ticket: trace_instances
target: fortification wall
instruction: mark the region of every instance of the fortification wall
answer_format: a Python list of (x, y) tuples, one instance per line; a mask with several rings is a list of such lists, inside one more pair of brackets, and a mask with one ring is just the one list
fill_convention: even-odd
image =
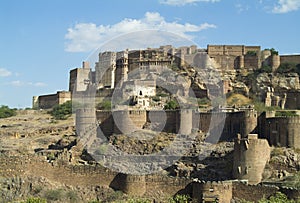
[(291, 188), (282, 188), (257, 185), (249, 185), (239, 182), (224, 181), (220, 182), (194, 182), (190, 179), (166, 176), (157, 174), (143, 175), (142, 176), (117, 173), (110, 170), (99, 165), (77, 165), (59, 164), (49, 163), (39, 157), (31, 156), (12, 156), (0, 155), (0, 176), (5, 177), (17, 177), (28, 176), (43, 177), (54, 183), (75, 187), (77, 186), (86, 187), (106, 186), (134, 195), (142, 196), (143, 195), (150, 196), (154, 194), (163, 194), (167, 196), (172, 196), (176, 194), (190, 194), (193, 198), (193, 200), (199, 202), (203, 200), (216, 200), (213, 198), (218, 198), (219, 202), (229, 202), (233, 198), (245, 199), (249, 201), (257, 201), (265, 196), (267, 198), (273, 195), (278, 191), (282, 192), (290, 198), (297, 200), (300, 196), (300, 190), (296, 190)]
[(119, 110), (121, 111), (113, 111), (112, 113), (114, 121), (114, 132), (120, 134), (126, 134), (131, 133), (139, 129), (142, 129), (143, 125), (145, 124), (147, 120), (146, 111), (144, 110), (133, 110), (125, 111)]
[(277, 191), (278, 193), (279, 188), (277, 187), (270, 186), (254, 185), (248, 185), (244, 183), (239, 182), (235, 181), (237, 182), (233, 182), (232, 187), (233, 185), (233, 197), (236, 198), (240, 199), (244, 199), (248, 201), (255, 202), (259, 202), (257, 201), (263, 198), (270, 198), (268, 197), (275, 195)]
[(261, 67), (261, 62), (259, 57), (257, 56), (245, 55), (244, 58), (244, 67), (248, 69), (253, 69), (253, 70), (257, 69)]
[(193, 185), (193, 201), (200, 202), (215, 202), (230, 203), (232, 198), (232, 194), (233, 190), (231, 181), (215, 182), (206, 182), (202, 181), (204, 182), (194, 182)]
[(296, 116), (292, 117), (276, 117), (266, 118), (265, 124), (267, 125), (264, 130), (265, 137), (269, 140), (270, 145), (275, 146), (289, 147), (300, 148), (300, 139), (298, 135), (299, 135), (300, 131), (300, 118), (299, 116)]
[(172, 133), (177, 133), (178, 131), (178, 111), (174, 110), (167, 110), (165, 111), (147, 111), (147, 117), (146, 121), (149, 123), (155, 123), (163, 125), (158, 128), (159, 129), (162, 131)]
[(280, 58), (281, 63), (291, 63), (300, 64), (300, 55), (281, 55)]
[(193, 129), (198, 129), (205, 133), (211, 132), (209, 133), (214, 136), (220, 139), (214, 142), (233, 140), (238, 133), (243, 135), (244, 137), (250, 133), (254, 132), (257, 126), (257, 113), (251, 110), (236, 112), (231, 112), (227, 113), (223, 112), (201, 113), (190, 110), (178, 110), (156, 111), (134, 110), (129, 111), (115, 111), (111, 114), (107, 111), (97, 111), (97, 119), (100, 124), (101, 129), (107, 135), (114, 133), (129, 133), (139, 129), (142, 129), (145, 123), (150, 123), (156, 126), (155, 130), (172, 133), (190, 134)]
[(231, 140), (235, 138), (237, 134), (242, 134), (243, 137), (254, 131), (257, 125), (257, 113), (254, 111), (242, 111), (238, 112), (230, 112), (224, 113), (226, 112), (204, 113), (194, 113), (193, 118), (193, 128), (199, 128), (202, 132), (206, 133), (210, 131), (210, 134), (216, 134), (220, 135), (220, 141), (225, 141)]
[(59, 91), (58, 93), (57, 91), (58, 103), (58, 104), (62, 104), (68, 101), (71, 101), (71, 92), (63, 91)]
[(37, 157), (26, 157), (28, 156), (20, 157), (11, 157), (0, 155), (0, 175), (3, 177), (12, 177), (26, 175), (26, 176), (30, 175), (38, 177), (44, 177), (55, 183), (55, 182), (74, 187), (78, 186), (89, 187), (102, 185), (126, 192), (128, 194), (139, 195), (159, 193), (171, 196), (180, 191), (185, 190), (188, 185), (192, 182), (192, 180), (177, 178), (154, 174), (143, 176), (123, 174), (112, 171), (99, 165), (69, 165), (65, 164), (59, 165), (48, 163), (48, 162)]
[(57, 94), (50, 94), (48, 95), (43, 95), (39, 96), (38, 101), (38, 107), (42, 109), (47, 109), (51, 108), (59, 103), (58, 102)]
[(227, 55), (208, 55), (215, 61), (217, 66), (216, 68), (224, 70), (233, 70), (239, 66), (238, 59), (238, 57), (237, 56)]
[(236, 139), (234, 147), (234, 156), (233, 173), (233, 177), (239, 179), (247, 179), (250, 184), (257, 184), (261, 182), (262, 178), (262, 174), (264, 170), (266, 164), (270, 157), (270, 148), (267, 140), (263, 139), (258, 139), (256, 134), (252, 135), (248, 135), (248, 137), (246, 140), (245, 138), (241, 139), (240, 138)]
[(288, 90), (287, 95), (285, 106), (285, 109), (300, 109), (300, 91), (289, 91)]
[(71, 92), (65, 91), (58, 91), (56, 94), (42, 95), (37, 98), (35, 96), (35, 101), (36, 99), (34, 106), (40, 108), (45, 109), (49, 109), (54, 107), (55, 105), (59, 105), (71, 100)]
[(95, 126), (96, 122), (96, 112), (95, 108), (87, 108), (83, 109), (77, 109), (76, 112), (75, 127), (76, 125), (76, 134), (80, 136), (84, 136), (90, 128), (91, 126)]

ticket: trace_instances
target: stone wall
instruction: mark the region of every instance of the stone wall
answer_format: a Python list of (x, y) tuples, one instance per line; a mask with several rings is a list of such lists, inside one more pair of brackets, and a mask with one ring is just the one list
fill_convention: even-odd
[(257, 125), (257, 112), (249, 110), (245, 111), (224, 113), (226, 112), (201, 113), (190, 110), (179, 110), (155, 111), (133, 110), (128, 111), (115, 111), (111, 114), (110, 111), (97, 111), (97, 119), (100, 125), (102, 132), (106, 135), (110, 135), (114, 133), (129, 133), (142, 128), (147, 123), (153, 124), (151, 125), (156, 127), (152, 130), (173, 133), (189, 134), (194, 129), (200, 130), (205, 133), (211, 132), (210, 133), (213, 137), (218, 139), (211, 142), (213, 142), (233, 140), (238, 133), (243, 135), (244, 137), (250, 133), (255, 132)]
[[(230, 203), (232, 198), (244, 199), (256, 202), (263, 197), (267, 198), (279, 191), (284, 193), (290, 198), (297, 200), (300, 196), (300, 190), (289, 188), (280, 188), (272, 186), (258, 185), (249, 185), (241, 182), (235, 181), (207, 182), (184, 178), (172, 177), (158, 174), (140, 175), (131, 175), (114, 172), (100, 165), (71, 165), (62, 163), (60, 164), (49, 163), (45, 160), (35, 156), (12, 156), (0, 155), (0, 177), (20, 177), (27, 176), (44, 177), (53, 183), (62, 184), (69, 187), (90, 187), (103, 186), (110, 187), (116, 190), (120, 190), (130, 195), (153, 197), (153, 194), (162, 194), (166, 196), (173, 196), (177, 194), (189, 194), (195, 202), (210, 201), (219, 200), (217, 202)], [(30, 186), (36, 187), (35, 182)]]
[(277, 191), (278, 193), (279, 188), (278, 187), (270, 186), (254, 185), (250, 185), (240, 182), (236, 182), (233, 182), (232, 187), (233, 185), (233, 197), (234, 197), (241, 200), (243, 199), (248, 201), (259, 202), (257, 201), (263, 198), (270, 198), (268, 197), (275, 195)]
[(281, 55), (280, 58), (281, 63), (291, 63), (300, 64), (300, 55)]
[(263, 139), (258, 139), (258, 134), (248, 134), (248, 138), (244, 138), (238, 137), (235, 142), (234, 149), (233, 177), (239, 179), (246, 179), (251, 184), (257, 184), (261, 182), (262, 178), (262, 174), (264, 170), (265, 166), (268, 161), (270, 157), (270, 153), (271, 149), (270, 148), (267, 140)]
[(274, 146), (289, 147), (300, 148), (300, 140), (299, 136), (300, 132), (300, 117), (298, 116), (294, 116), (289, 117), (274, 117), (266, 118), (265, 122), (264, 134), (265, 138), (269, 141), (270, 145)]
[[(58, 91), (56, 94), (42, 95), (38, 97), (37, 102), (36, 101), (34, 107), (37, 107), (43, 109), (48, 109), (52, 108), (56, 105), (59, 105), (71, 100), (71, 92), (63, 91)], [(36, 103), (38, 103), (38, 105), (36, 105)]]
[(200, 182), (194, 182), (193, 185), (193, 200), (197, 202), (215, 202), (230, 203), (232, 198), (232, 194), (233, 190), (231, 181), (215, 182), (206, 182), (202, 181)]
[(300, 91), (287, 91), (287, 94), (285, 106), (286, 109), (300, 109)]

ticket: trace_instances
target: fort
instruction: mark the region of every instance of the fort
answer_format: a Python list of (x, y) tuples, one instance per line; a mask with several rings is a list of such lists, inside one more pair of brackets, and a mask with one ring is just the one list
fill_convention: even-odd
[[(93, 140), (86, 139), (85, 134), (93, 135), (92, 139), (98, 139), (102, 134), (108, 138), (118, 135), (129, 135), (145, 129), (155, 132), (163, 132), (186, 136), (203, 134), (206, 142), (215, 144), (221, 142), (234, 141), (234, 145), (232, 165), (232, 179), (224, 181), (206, 181), (195, 179), (179, 177), (172, 177), (160, 174), (152, 174), (142, 175), (119, 173), (110, 170), (98, 164), (92, 165), (50, 164), (36, 158), (20, 160), (9, 159), (7, 164), (17, 163), (8, 173), (7, 168), (4, 164), (1, 172), (13, 174), (32, 170), (38, 175), (43, 176), (55, 181), (60, 181), (70, 185), (104, 185), (123, 192), (140, 196), (146, 196), (159, 191), (167, 195), (188, 194), (197, 202), (229, 202), (234, 198), (244, 198), (248, 196), (248, 201), (257, 201), (264, 197), (270, 197), (279, 191), (294, 199), (299, 199), (299, 190), (261, 184), (264, 170), (270, 159), (271, 147), (279, 146), (300, 149), (300, 118), (299, 114), (283, 116), (279, 116), (269, 112), (258, 112), (250, 105), (243, 107), (228, 107), (216, 106), (204, 110), (199, 108), (187, 108), (183, 105), (174, 109), (165, 109), (163, 105), (175, 97), (179, 101), (182, 95), (191, 100), (190, 88), (194, 91), (196, 99), (210, 98), (219, 99), (215, 95), (229, 93), (234, 89), (231, 78), (244, 77), (245, 73), (256, 73), (266, 67), (271, 68), (271, 73), (275, 73), (280, 66), (281, 62), (300, 64), (300, 56), (296, 55), (288, 56), (280, 56), (272, 49), (261, 50), (261, 46), (229, 45), (208, 45), (206, 49), (199, 49), (195, 46), (175, 48), (169, 45), (156, 48), (150, 48), (142, 50), (125, 50), (117, 52), (107, 51), (98, 54), (99, 59), (95, 66), (95, 70), (91, 70), (89, 62), (83, 62), (82, 67), (70, 70), (69, 91), (65, 92), (58, 92), (52, 95), (44, 95), (33, 98), (33, 107), (47, 109), (72, 99), (74, 103), (79, 101), (76, 111), (76, 134), (80, 145), (91, 145)], [(300, 108), (299, 89), (277, 89), (276, 93), (270, 88), (261, 94), (263, 102), (268, 106), (279, 106), (283, 108)], [(220, 74), (219, 81), (208, 84), (202, 84), (196, 79), (197, 71), (193, 68), (197, 67), (205, 71), (212, 67)], [(162, 74), (167, 68), (190, 80), (185, 84), (171, 77), (164, 81), (156, 81), (156, 76)], [(110, 100), (115, 96), (123, 105), (112, 104), (113, 108), (108, 110), (100, 110), (96, 108), (96, 102)], [(170, 90), (162, 93), (158, 82), (168, 84)], [(180, 86), (170, 83), (171, 79), (175, 80)], [(153, 104), (154, 96), (159, 102)], [(175, 143), (182, 146), (187, 143)], [(157, 93), (161, 95), (168, 95), (164, 98)]]

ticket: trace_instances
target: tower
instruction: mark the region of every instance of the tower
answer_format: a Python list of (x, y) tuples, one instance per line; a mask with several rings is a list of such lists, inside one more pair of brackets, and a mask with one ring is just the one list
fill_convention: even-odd
[(247, 138), (243, 138), (239, 135), (237, 139), (235, 140), (234, 151), (233, 175), (234, 178), (241, 179), (247, 179), (250, 184), (256, 184), (260, 183), (262, 179), (262, 175), (266, 164), (270, 158), (270, 152), (271, 150), (268, 143), (266, 139), (258, 139), (258, 134), (249, 134)]

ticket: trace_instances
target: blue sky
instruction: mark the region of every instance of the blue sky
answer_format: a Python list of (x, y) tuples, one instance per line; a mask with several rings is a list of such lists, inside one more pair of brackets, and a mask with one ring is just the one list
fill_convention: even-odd
[(0, 104), (12, 107), (22, 108), (31, 106), (32, 96), (51, 93), (61, 90), (67, 90), (69, 73), (70, 69), (81, 66), (82, 61), (86, 59), (94, 49), (114, 37), (134, 31), (155, 29), (173, 32), (194, 41), (198, 46), (204, 48), (209, 44), (234, 44), (259, 45), (263, 48), (275, 48), (281, 54), (287, 54), (300, 53), (300, 28), (299, 24), (300, 14), (300, 0), (253, 0), (249, 1), (243, 0), (129, 0), (125, 1), (117, 0), (53, 0), (49, 1), (35, 0), (0, 0)]

